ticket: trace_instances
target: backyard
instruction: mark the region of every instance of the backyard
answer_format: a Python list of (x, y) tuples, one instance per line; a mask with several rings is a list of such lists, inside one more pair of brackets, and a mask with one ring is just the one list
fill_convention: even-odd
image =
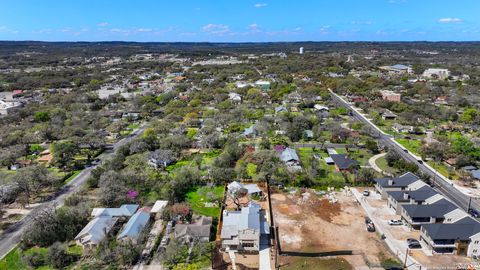
[(193, 211), (197, 214), (206, 216), (217, 217), (219, 216), (220, 209), (219, 204), (223, 197), (224, 187), (222, 186), (210, 187), (206, 186), (204, 187), (200, 187), (193, 191), (189, 192), (186, 196), (186, 200), (190, 205)]

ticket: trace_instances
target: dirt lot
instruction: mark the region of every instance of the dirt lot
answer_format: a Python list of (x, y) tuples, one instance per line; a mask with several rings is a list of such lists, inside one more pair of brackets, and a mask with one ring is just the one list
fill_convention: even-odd
[(343, 192), (334, 192), (334, 196), (338, 202), (332, 203), (325, 197), (321, 197), (309, 190), (305, 193), (299, 192), (294, 194), (282, 193), (271, 194), (275, 223), (279, 228), (282, 251), (313, 252), (321, 252), (345, 250), (351, 250), (357, 255), (344, 257), (355, 269), (367, 266), (379, 267), (384, 260), (395, 257), (388, 250), (377, 233), (370, 233), (366, 231), (364, 220), (365, 215), (363, 209), (358, 205), (353, 196)]

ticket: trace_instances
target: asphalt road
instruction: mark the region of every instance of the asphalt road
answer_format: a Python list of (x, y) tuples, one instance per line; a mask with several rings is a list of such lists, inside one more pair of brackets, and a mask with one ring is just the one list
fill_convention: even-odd
[(369, 126), (379, 134), (377, 140), (381, 142), (390, 149), (395, 149), (400, 154), (402, 158), (414, 164), (424, 173), (430, 176), (433, 182), (434, 189), (448, 198), (459, 207), (467, 211), (470, 203), (470, 209), (474, 209), (478, 212), (480, 205), (478, 199), (471, 197), (467, 194), (465, 194), (453, 186), (453, 183), (438, 172), (429, 166), (426, 166), (420, 158), (415, 156), (409, 152), (403, 147), (394, 141), (394, 138), (390, 135), (385, 133), (360, 113), (349, 103), (342, 98), (331, 91), (331, 95), (338, 103), (347, 108), (352, 112), (352, 116), (358, 120)]
[[(40, 204), (36, 207), (20, 221), (12, 225), (6, 230), (3, 233), (0, 237), (0, 259), (7, 255), (20, 241), (24, 230), (42, 210), (52, 206), (59, 207), (63, 205), (66, 198), (70, 195), (78, 191), (85, 183), (89, 177), (91, 172), (97, 165), (93, 165), (93, 166), (86, 168), (55, 194), (54, 198), (46, 202)], [(139, 129), (133, 132), (130, 136), (115, 143), (111, 149), (101, 154), (98, 158), (102, 161), (107, 159), (113, 155), (116, 149), (124, 145), (137, 136), (143, 133), (146, 124), (142, 124)]]

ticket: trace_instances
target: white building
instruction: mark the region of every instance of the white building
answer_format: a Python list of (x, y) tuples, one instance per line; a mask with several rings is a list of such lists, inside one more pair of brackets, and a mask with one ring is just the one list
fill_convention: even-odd
[(299, 50), (299, 54), (303, 54), (304, 52), (304, 47), (300, 47)]
[(430, 68), (430, 69), (425, 70), (422, 76), (429, 79), (438, 79), (443, 80), (449, 77), (450, 75), (450, 71), (447, 69)]
[(10, 114), (22, 106), (22, 103), (18, 102), (8, 101), (0, 100), (0, 115), (6, 115)]

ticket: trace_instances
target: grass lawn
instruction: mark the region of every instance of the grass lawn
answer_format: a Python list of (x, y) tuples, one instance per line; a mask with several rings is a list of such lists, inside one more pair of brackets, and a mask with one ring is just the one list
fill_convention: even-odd
[(184, 166), (189, 166), (194, 164), (194, 161), (188, 160), (181, 160), (173, 164), (166, 167), (166, 171), (171, 172)]
[(382, 170), (388, 173), (396, 175), (398, 172), (398, 170), (392, 167), (388, 166), (388, 164), (384, 156), (380, 158), (379, 157), (376, 161), (377, 166)]
[(280, 270), (302, 270), (306, 269), (327, 270), (346, 270), (353, 269), (351, 265), (343, 258), (330, 258), (326, 259), (322, 258), (313, 258), (293, 257), (286, 263), (281, 263)]
[[(329, 156), (328, 154), (318, 149), (314, 150), (311, 148), (297, 148), (296, 150), (299, 157), (301, 161), (301, 164), (304, 169), (307, 169), (311, 167), (311, 162), (318, 162), (318, 167), (324, 170), (325, 174), (323, 175), (317, 176), (315, 180), (315, 184), (320, 188), (329, 186), (342, 187), (345, 185), (345, 180), (341, 173), (335, 171), (335, 166), (326, 164), (324, 158)], [(322, 159), (318, 159), (312, 160), (313, 154), (317, 154), (322, 157)], [(343, 149), (345, 152), (347, 150)]]
[(420, 150), (422, 146), (422, 145), (421, 141), (417, 140), (405, 139), (399, 138), (395, 140), (409, 151), (416, 155), (419, 155)]
[(69, 182), (77, 176), (78, 176), (79, 173), (80, 175), (81, 170), (75, 170), (71, 176), (67, 178), (64, 182), (65, 182), (65, 184)]
[(194, 191), (189, 192), (186, 196), (186, 200), (191, 206), (193, 211), (198, 214), (208, 216), (214, 217), (218, 217), (220, 211), (220, 207), (205, 207), (205, 202), (213, 202), (212, 198), (220, 198), (223, 196), (224, 188), (223, 186), (218, 186), (213, 188), (207, 187), (201, 187)]
[(135, 123), (128, 125), (127, 128), (133, 130), (139, 128), (140, 125)]
[(437, 163), (433, 161), (429, 161), (426, 163), (436, 170), (441, 174), (446, 177), (454, 180), (458, 180), (459, 178), (458, 174), (456, 174), (454, 170), (450, 168), (441, 162), (439, 163)]
[(28, 269), (27, 265), (25, 265), (21, 259), (20, 254), (20, 252), (18, 248), (14, 248), (10, 253), (8, 253), (6, 257), (0, 261), (0, 270), (11, 270), (24, 269)]

